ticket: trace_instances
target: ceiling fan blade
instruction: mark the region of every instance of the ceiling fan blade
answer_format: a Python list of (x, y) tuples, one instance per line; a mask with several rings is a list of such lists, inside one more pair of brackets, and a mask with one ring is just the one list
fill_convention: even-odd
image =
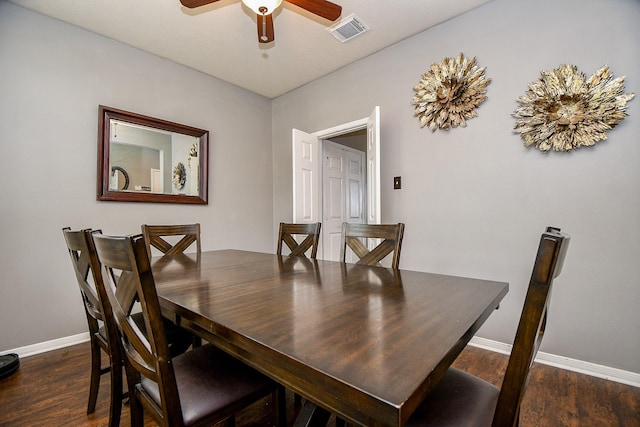
[(274, 41), (274, 30), (273, 19), (272, 14), (263, 15), (259, 14), (257, 16), (257, 25), (258, 37), (259, 43), (268, 43)]
[(340, 16), (342, 11), (342, 7), (340, 6), (325, 0), (285, 0), (290, 3), (300, 7), (316, 15), (320, 16), (329, 20), (333, 21), (337, 20)]
[(181, 4), (186, 7), (189, 8), (196, 8), (202, 6), (219, 1), (220, 0), (180, 0)]

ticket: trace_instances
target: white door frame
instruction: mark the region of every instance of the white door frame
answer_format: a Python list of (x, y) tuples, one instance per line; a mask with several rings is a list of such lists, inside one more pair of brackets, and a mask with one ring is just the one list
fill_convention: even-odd
[[(379, 167), (380, 161), (379, 152), (369, 149), (378, 147), (370, 147), (370, 142), (374, 138), (379, 142), (380, 134), (380, 107), (376, 105), (371, 116), (308, 134), (296, 129), (292, 129), (293, 139), (292, 145), (294, 156), (296, 151), (296, 135), (304, 135), (316, 141), (306, 144), (310, 147), (316, 146), (318, 148), (312, 148), (312, 157), (321, 158), (322, 148), (318, 142), (330, 138), (365, 129), (367, 130), (367, 142), (368, 146), (367, 153), (367, 215), (369, 223), (380, 223), (381, 214), (380, 183), (379, 179), (380, 173)], [(322, 220), (322, 189), (315, 186), (322, 182), (322, 176), (317, 176), (309, 181), (315, 189), (310, 192), (318, 197), (309, 197), (308, 206), (314, 206), (312, 215), (302, 218), (305, 209), (302, 201), (296, 198), (297, 187), (304, 183), (297, 183), (296, 172), (296, 161), (294, 157), (293, 162), (293, 222), (314, 222)], [(369, 157), (372, 153), (376, 156), (373, 165), (377, 170), (370, 171)], [(322, 255), (322, 241), (320, 245)], [(322, 170), (318, 172), (322, 175)]]
[(320, 139), (328, 139), (334, 137), (339, 136), (367, 128), (367, 123), (370, 118), (365, 118), (347, 123), (323, 130), (312, 133), (312, 134)]

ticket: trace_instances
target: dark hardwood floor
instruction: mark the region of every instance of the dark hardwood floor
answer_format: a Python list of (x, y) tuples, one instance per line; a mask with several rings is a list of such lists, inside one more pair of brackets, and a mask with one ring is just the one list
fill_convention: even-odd
[[(108, 421), (109, 389), (108, 376), (103, 376), (96, 412), (91, 415), (86, 415), (86, 410), (90, 365), (89, 344), (85, 343), (21, 359), (21, 367), (15, 374), (0, 381), (0, 426), (106, 426)], [(529, 387), (522, 406), (520, 427), (605, 427), (609, 426), (640, 427), (640, 388), (633, 387), (543, 365), (535, 364), (532, 370)], [(468, 346), (455, 363), (456, 367), (463, 369), (499, 386), (506, 366), (507, 356)], [(255, 404), (237, 416), (237, 426), (268, 426), (271, 408), (266, 399)], [(287, 395), (288, 418), (291, 422), (297, 413), (292, 394)], [(121, 426), (129, 426), (128, 406), (124, 405)], [(147, 419), (144, 426), (155, 426), (151, 419)]]

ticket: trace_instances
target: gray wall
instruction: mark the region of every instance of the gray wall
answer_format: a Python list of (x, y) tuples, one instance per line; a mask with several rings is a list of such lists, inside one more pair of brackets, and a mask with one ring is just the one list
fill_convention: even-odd
[[(640, 143), (640, 98), (629, 103), (629, 117), (610, 133), (608, 141), (572, 152), (543, 154), (534, 149), (525, 149), (520, 138), (512, 133), (514, 122), (510, 116), (517, 105), (515, 101), (543, 69), (550, 70), (564, 63), (574, 64), (589, 75), (607, 63), (616, 76), (626, 75), (626, 92), (640, 92), (640, 67), (639, 42), (640, 3), (636, 0), (541, 0), (498, 0), (413, 37), (274, 100), (273, 107), (274, 219), (291, 219), (291, 127), (314, 132), (368, 116), (375, 105), (381, 105), (381, 162), (383, 222), (406, 222), (401, 264), (403, 268), (509, 281), (511, 291), (478, 334), (482, 337), (510, 344), (513, 339), (540, 234), (548, 224), (561, 227), (573, 237), (564, 270), (554, 290), (549, 323), (542, 351), (640, 373), (640, 262)], [(476, 57), (492, 81), (488, 88), (488, 99), (466, 127), (432, 133), (413, 118), (412, 88), (432, 63), (461, 52)], [(402, 176), (403, 190), (392, 190), (393, 176)]]
[[(0, 187), (1, 209), (0, 234), (0, 353), (6, 350), (81, 333), (87, 329), (81, 302), (61, 232), (63, 226), (102, 228), (106, 234), (139, 233), (141, 223), (201, 222), (203, 249), (238, 248), (265, 251), (273, 251), (272, 182), (270, 100), (187, 68), (0, 0), (0, 156), (5, 183)], [(209, 206), (200, 206), (105, 202), (96, 202), (97, 126), (99, 104), (210, 130)]]
[[(376, 104), (382, 108), (382, 144), (383, 220), (407, 223), (401, 267), (508, 281), (512, 290), (479, 333), (482, 337), (511, 343), (540, 233), (546, 225), (560, 226), (573, 237), (565, 269), (554, 290), (549, 328), (542, 351), (640, 373), (639, 305), (640, 297), (640, 236), (639, 99), (631, 100), (628, 117), (598, 146), (565, 154), (543, 154), (525, 147), (512, 131), (515, 100), (542, 71), (569, 62), (589, 74), (608, 63), (616, 76), (626, 75), (626, 91), (639, 93), (640, 59), (638, 52), (640, 4), (637, 0), (541, 0), (498, 0), (400, 43), (272, 101), (168, 61), (31, 12), (0, 0), (0, 152), (6, 184), (1, 186), (0, 257), (0, 351), (85, 332), (86, 324), (60, 228), (101, 227), (107, 234), (136, 233), (141, 223), (202, 222), (204, 250), (229, 247), (273, 252), (277, 222), (291, 218), (291, 127), (312, 132), (367, 117)], [(95, 202), (97, 106), (101, 104), (211, 130), (209, 206)], [(491, 79), (487, 99), (467, 128), (435, 133), (420, 128), (411, 107), (412, 88), (431, 63), (460, 52), (477, 57)], [(403, 190), (392, 191), (392, 177), (403, 176)]]

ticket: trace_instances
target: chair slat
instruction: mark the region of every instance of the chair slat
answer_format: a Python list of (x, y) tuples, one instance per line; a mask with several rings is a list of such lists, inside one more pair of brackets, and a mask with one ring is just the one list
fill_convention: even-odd
[[(152, 247), (157, 248), (163, 255), (177, 255), (183, 253), (195, 243), (197, 254), (201, 254), (200, 223), (193, 224), (159, 225), (151, 225), (145, 224), (140, 227), (142, 231), (150, 259), (152, 255)], [(183, 237), (173, 245), (163, 237), (181, 236)]]
[[(318, 246), (321, 227), (321, 223), (296, 224), (290, 223), (283, 223), (281, 222), (279, 226), (277, 254), (282, 256), (282, 243), (284, 242), (290, 250), (289, 256), (297, 256), (306, 257), (306, 254), (310, 248), (311, 250), (310, 258), (315, 259), (317, 255)], [(299, 244), (295, 236), (306, 236)]]
[[(391, 267), (395, 269), (399, 268), (400, 253), (401, 249), (404, 231), (404, 223), (392, 224), (353, 224), (344, 222), (342, 226), (342, 238), (340, 258), (342, 262), (346, 262), (346, 251), (347, 247), (351, 249), (359, 259), (358, 264), (377, 266), (382, 266), (381, 261), (390, 254), (393, 253), (393, 258), (391, 262)], [(371, 250), (367, 248), (362, 240), (366, 238), (369, 239), (383, 239), (376, 247)]]

